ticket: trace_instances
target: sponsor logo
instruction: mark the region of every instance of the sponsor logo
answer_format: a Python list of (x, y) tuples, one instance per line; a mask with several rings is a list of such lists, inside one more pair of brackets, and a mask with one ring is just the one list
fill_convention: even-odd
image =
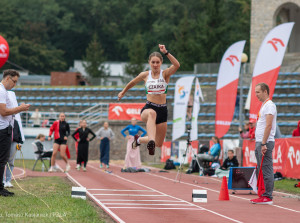
[(232, 66), (236, 65), (234, 63), (234, 60), (236, 60), (236, 62), (240, 62), (239, 61), (238, 57), (234, 55), (231, 55), (227, 57), (226, 60), (228, 60), (231, 64)]
[(120, 112), (124, 112), (123, 111), (122, 107), (118, 106), (117, 106), (112, 109), (113, 113), (114, 111), (116, 115), (119, 116), (120, 116)]
[(221, 125), (230, 126), (231, 125), (231, 121), (227, 121), (217, 120), (216, 123), (217, 125)]
[(198, 83), (196, 86), (196, 96), (199, 96), (200, 94), (200, 87)]
[(293, 146), (292, 145), (289, 149), (288, 156), (288, 158), (290, 161), (291, 168), (293, 168), (294, 161), (295, 159), (296, 165), (300, 165), (300, 150), (297, 150), (295, 154), (295, 150)]
[(250, 147), (246, 146), (244, 155), (245, 157), (245, 159), (248, 166), (250, 163), (257, 163), (257, 161), (255, 156), (255, 152), (254, 150), (250, 150), (249, 152), (249, 148)]
[(127, 110), (126, 108), (126, 113), (129, 115), (140, 115), (141, 109), (133, 108), (128, 108)]
[(283, 48), (285, 46), (282, 40), (278, 38), (273, 38), (266, 43), (268, 44), (269, 42), (277, 53), (278, 51), (278, 47), (277, 46), (278, 44), (282, 46)]
[(0, 58), (7, 58), (8, 56), (7, 52), (6, 54), (7, 46), (4, 44), (0, 44)]
[(7, 48), (5, 44), (0, 44), (0, 50), (3, 54), (6, 53)]
[(178, 88), (178, 92), (180, 96), (180, 99), (183, 99), (186, 95), (188, 92), (189, 91), (184, 91), (184, 86), (180, 86), (179, 84)]
[[(282, 163), (282, 159), (281, 146), (279, 145), (277, 150), (277, 155), (276, 153), (274, 149), (273, 151), (273, 155), (272, 153), (273, 157), (273, 162), (274, 164), (278, 163)], [(276, 154), (277, 156), (276, 158)]]

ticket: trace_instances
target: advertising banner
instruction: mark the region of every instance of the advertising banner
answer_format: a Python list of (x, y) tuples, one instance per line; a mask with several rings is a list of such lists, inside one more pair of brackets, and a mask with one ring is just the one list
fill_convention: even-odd
[(145, 103), (110, 103), (109, 106), (109, 110), (108, 119), (111, 120), (131, 120), (132, 118), (136, 118), (137, 120), (141, 120), (140, 113), (141, 113), (141, 109), (144, 107)]
[(253, 72), (251, 91), (250, 114), (250, 119), (257, 119), (257, 115), (262, 104), (255, 95), (255, 88), (258, 83), (264, 82), (269, 86), (270, 90), (270, 99), (272, 99), (278, 75), (284, 56), (289, 40), (290, 36), (294, 23), (290, 22), (291, 23), (285, 23), (277, 26), (270, 31), (265, 38), (262, 43), (257, 56)]
[(187, 106), (192, 85), (192, 83), (195, 77), (193, 76), (186, 76), (188, 77), (183, 77), (177, 80), (175, 88), (174, 104), (173, 113), (173, 122), (172, 137), (172, 141), (173, 141), (181, 137), (185, 132), (186, 126), (185, 128), (186, 120)]
[(224, 54), (220, 65), (217, 83), (216, 100), (216, 105), (215, 128), (215, 135), (220, 138), (224, 136), (228, 131), (230, 127), (233, 118), (236, 101), (238, 83), (241, 63), (241, 59), (244, 47), (246, 41), (239, 41), (230, 46)]

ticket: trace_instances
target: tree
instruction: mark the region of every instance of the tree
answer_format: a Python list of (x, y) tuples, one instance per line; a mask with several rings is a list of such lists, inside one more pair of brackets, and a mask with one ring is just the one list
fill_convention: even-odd
[(104, 51), (99, 41), (98, 40), (97, 34), (94, 34), (93, 37), (86, 50), (86, 56), (82, 59), (87, 63), (83, 63), (83, 65), (87, 73), (92, 77), (101, 78), (101, 79), (105, 79), (109, 74), (103, 63), (106, 59), (104, 55)]
[[(36, 43), (32, 41), (24, 39), (20, 39), (17, 37), (11, 38), (6, 38), (10, 46), (10, 50), (9, 61), (10, 61), (26, 69), (31, 73), (40, 74), (48, 74), (52, 71), (64, 71), (67, 67), (67, 65), (63, 58), (64, 51), (53, 48), (54, 47), (50, 48), (43, 44)], [(6, 64), (7, 67), (3, 67), (3, 69), (11, 68), (11, 65)]]
[(125, 68), (126, 73), (132, 76), (136, 76), (139, 73), (145, 69), (143, 62), (145, 61), (146, 51), (146, 50), (143, 39), (141, 34), (136, 34), (134, 38), (129, 47), (128, 55), (130, 60), (130, 62)]

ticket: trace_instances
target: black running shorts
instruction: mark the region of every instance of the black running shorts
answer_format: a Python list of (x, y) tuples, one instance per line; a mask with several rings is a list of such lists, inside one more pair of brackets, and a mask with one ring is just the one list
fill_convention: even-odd
[(158, 104), (147, 101), (145, 106), (142, 108), (141, 113), (146, 109), (153, 109), (156, 113), (157, 114), (156, 119), (156, 124), (158, 124), (162, 123), (167, 122), (168, 114), (167, 104)]

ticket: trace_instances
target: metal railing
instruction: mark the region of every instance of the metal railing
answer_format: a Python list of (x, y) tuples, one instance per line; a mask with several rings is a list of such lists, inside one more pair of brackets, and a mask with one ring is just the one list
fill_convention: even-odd
[[(82, 120), (86, 120), (89, 128), (93, 128), (94, 129), (101, 124), (101, 122), (108, 119), (108, 110), (109, 104), (107, 103), (100, 103), (87, 109), (79, 113), (75, 112), (65, 112), (66, 117), (66, 121), (69, 123), (71, 130), (73, 130), (78, 127), (78, 123)], [(54, 121), (58, 119), (60, 112), (39, 112), (41, 116), (39, 119), (40, 120), (38, 125), (34, 125), (34, 118), (32, 118), (32, 113), (33, 115), (34, 111), (29, 111), (31, 112), (23, 112), (21, 113), (22, 125), (24, 127), (44, 127), (46, 128), (51, 126)]]
[(78, 114), (78, 120), (86, 120), (88, 124), (89, 128), (94, 129), (101, 124), (100, 122), (108, 119), (108, 111), (109, 103), (100, 103), (83, 111), (79, 113)]

